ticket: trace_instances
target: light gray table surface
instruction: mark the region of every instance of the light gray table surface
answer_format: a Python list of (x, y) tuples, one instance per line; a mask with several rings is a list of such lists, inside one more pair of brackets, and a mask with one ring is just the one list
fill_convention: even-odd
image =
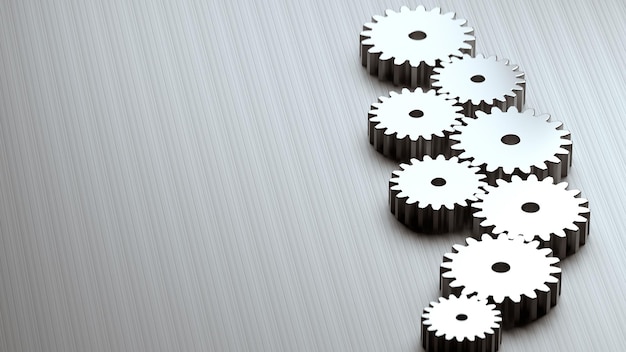
[[(67, 0), (5, 0), (0, 2), (0, 351), (420, 351), (419, 319), (424, 306), (438, 297), (438, 269), (443, 254), (468, 234), (416, 235), (397, 222), (387, 208), (388, 179), (398, 164), (381, 156), (368, 144), (366, 118), (371, 103), (394, 87), (367, 75), (359, 61), (358, 42), (362, 24), (386, 9), (418, 5), (413, 1), (365, 1)], [(477, 53), (496, 54), (520, 65), (527, 78), (527, 106), (550, 114), (573, 133), (574, 163), (567, 181), (591, 201), (592, 219), (589, 243), (564, 263), (561, 301), (549, 315), (530, 325), (504, 332), (501, 351), (623, 351), (626, 347), (624, 204), (624, 127), (626, 4), (621, 1), (427, 1), (423, 4), (456, 12), (476, 29)]]

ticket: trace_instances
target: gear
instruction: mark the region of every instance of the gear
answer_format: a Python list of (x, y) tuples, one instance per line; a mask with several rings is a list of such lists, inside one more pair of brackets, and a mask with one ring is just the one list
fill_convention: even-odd
[(462, 120), (464, 125), (455, 127), (455, 133), (450, 136), (452, 155), (458, 155), (461, 160), (471, 160), (472, 166), (479, 166), (487, 175), (488, 182), (493, 185), (497, 179), (502, 178), (508, 180), (514, 175), (527, 176), (532, 173), (542, 179), (549, 176), (553, 177), (557, 182), (568, 174), (568, 169), (571, 164), (572, 148), (571, 136), (569, 131), (563, 130), (563, 124), (558, 121), (550, 121), (549, 114), (535, 115), (534, 110), (529, 109), (521, 113), (514, 107), (510, 107), (505, 113), (498, 108), (493, 108), (490, 114), (478, 111), (475, 119), (467, 117)]
[(551, 307), (555, 306), (560, 293), (561, 271), (558, 258), (551, 256), (552, 252), (549, 248), (538, 248), (539, 241), (524, 242), (522, 236), (511, 239), (503, 234), (494, 239), (488, 234), (483, 234), (480, 241), (471, 237), (466, 239), (467, 245), (453, 245), (453, 253), (445, 253), (441, 267), (441, 289), (444, 296), (452, 294), (477, 295), (479, 299), (488, 299), (490, 303), (495, 303), (497, 308), (502, 312), (503, 328), (508, 328), (529, 323), (548, 313)]
[(538, 240), (542, 246), (551, 248), (555, 255), (561, 259), (576, 252), (586, 241), (588, 234), (590, 215), (587, 199), (580, 198), (581, 192), (577, 190), (567, 190), (567, 182), (553, 184), (553, 180), (549, 177), (540, 182), (536, 176), (531, 175), (525, 181), (515, 175), (510, 183), (503, 180), (497, 180), (497, 187), (490, 186), (486, 187), (487, 193), (478, 194), (479, 201), (473, 204), (476, 211), (473, 215), (473, 227), (474, 233), (490, 233), (495, 235), (505, 233), (512, 238), (520, 236), (526, 241)]
[(439, 93), (446, 93), (455, 98), (463, 106), (465, 115), (473, 117), (476, 111), (490, 112), (492, 107), (498, 107), (504, 111), (509, 107), (514, 106), (521, 110), (524, 104), (525, 94), (525, 86), (524, 73), (519, 71), (517, 65), (510, 65), (508, 60), (499, 60), (494, 56), (487, 58), (480, 54), (475, 57), (464, 55), (462, 59), (454, 58), (449, 62), (441, 62), (442, 67), (435, 68), (431, 78), (433, 88), (437, 89)]
[(425, 92), (419, 88), (412, 92), (404, 87), (401, 94), (391, 91), (389, 97), (380, 96), (378, 103), (372, 104), (369, 114), (369, 134), (370, 142), (377, 150), (386, 156), (401, 160), (407, 160), (412, 157), (421, 158), (425, 155), (433, 156), (444, 153), (449, 153), (449, 136), (454, 130), (454, 126), (461, 125), (460, 119), (464, 117), (460, 112), (460, 107), (455, 106), (455, 101), (447, 98), (442, 95), (436, 95), (433, 90)]
[(425, 308), (421, 319), (422, 337), (422, 344), (425, 350), (429, 352), (443, 351), (456, 352), (468, 351), (485, 352), (496, 352), (501, 344), (501, 334), (500, 323), (502, 319), (500, 311), (496, 310), (494, 305), (489, 303), (485, 300), (480, 300), (475, 296), (469, 297), (452, 295), (447, 298), (440, 297), (438, 302), (431, 302), (429, 307)]
[(360, 37), (360, 53), (363, 65), (371, 75), (377, 75), (380, 80), (392, 80), (395, 85), (399, 85), (428, 88), (430, 84), (430, 76), (434, 67), (438, 66), (441, 61), (448, 61), (454, 56), (461, 56), (465, 53), (473, 55), (475, 40), (473, 33), (473, 28), (466, 26), (466, 19), (455, 19), (455, 13), (441, 14), (440, 8), (435, 8), (428, 12), (422, 5), (411, 11), (408, 7), (403, 6), (399, 12), (386, 9), (385, 16), (373, 16), (372, 22), (364, 24)]
[(399, 221), (416, 231), (430, 233), (437, 233), (460, 230), (466, 227), (471, 219), (470, 208), (471, 202), (477, 200), (476, 195), (482, 192), (484, 175), (478, 173), (480, 168), (470, 166), (469, 162), (460, 162), (455, 156), (447, 160), (442, 154), (433, 159), (429, 156), (425, 156), (423, 160), (411, 159), (409, 164), (400, 164), (401, 170), (395, 170), (389, 183), (390, 188), (389, 195), (391, 211)]

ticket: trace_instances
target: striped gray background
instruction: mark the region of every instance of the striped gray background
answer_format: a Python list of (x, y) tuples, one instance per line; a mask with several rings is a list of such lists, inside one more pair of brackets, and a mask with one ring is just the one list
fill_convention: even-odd
[[(393, 87), (367, 76), (358, 59), (358, 39), (362, 24), (386, 9), (418, 4), (414, 1), (362, 1), (72, 0), (5, 0), (0, 3), (0, 351), (419, 351), (419, 318), (422, 308), (437, 297), (438, 269), (442, 254), (465, 235), (422, 236), (411, 233), (395, 220), (387, 209), (387, 182), (396, 164), (378, 155), (367, 142), (366, 116), (370, 103)], [(626, 7), (622, 1), (439, 1), (445, 11), (455, 11), (476, 29), (478, 52), (509, 58), (528, 74), (527, 106), (554, 115), (574, 134), (574, 165), (568, 181), (591, 200), (592, 226), (588, 245), (563, 263), (563, 289), (560, 304), (545, 319), (505, 334), (501, 351), (617, 351), (625, 349), (625, 227), (622, 222), (625, 203), (623, 140), (625, 75), (623, 68)], [(429, 8), (438, 2), (423, 1)]]

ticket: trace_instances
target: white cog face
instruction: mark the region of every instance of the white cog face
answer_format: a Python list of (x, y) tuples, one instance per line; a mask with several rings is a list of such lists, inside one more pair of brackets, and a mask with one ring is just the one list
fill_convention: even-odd
[(371, 23), (364, 25), (371, 30), (364, 31), (362, 35), (368, 37), (361, 44), (374, 46), (369, 51), (381, 53), (380, 60), (394, 59), (395, 64), (401, 64), (408, 60), (411, 66), (418, 66), (422, 61), (431, 66), (435, 66), (438, 60), (448, 61), (451, 56), (462, 56), (461, 48), (469, 50), (473, 47), (469, 42), (473, 42), (472, 28), (464, 26), (466, 20), (454, 19), (454, 13), (441, 14), (439, 7), (427, 12), (423, 6), (419, 6), (414, 11), (402, 6), (400, 13), (390, 10), (386, 10), (386, 16), (374, 16), (375, 23)]
[(440, 93), (446, 93), (458, 99), (460, 103), (470, 102), (475, 105), (485, 102), (487, 104), (493, 104), (494, 100), (505, 101), (507, 96), (515, 97), (515, 91), (523, 89), (522, 85), (525, 81), (523, 79), (524, 73), (517, 71), (517, 66), (508, 65), (508, 60), (497, 60), (495, 56), (487, 58), (481, 55), (474, 57), (465, 54), (462, 59), (453, 58), (451, 62), (442, 62), (442, 67), (435, 68), (433, 76), (433, 87), (440, 87)]
[(525, 181), (515, 175), (510, 183), (499, 179), (498, 187), (487, 187), (489, 193), (479, 195), (480, 201), (474, 204), (474, 208), (481, 209), (473, 215), (479, 218), (484, 218), (482, 225), (487, 226), (495, 226), (493, 232), (498, 233), (506, 232), (511, 237), (523, 236), (526, 241), (531, 241), (537, 237), (544, 241), (549, 241), (552, 233), (562, 238), (566, 236), (565, 230), (579, 230), (575, 223), (587, 221), (582, 215), (590, 210), (582, 206), (588, 200), (578, 197), (580, 190), (566, 190), (567, 183), (563, 182), (555, 185), (550, 177), (540, 181), (532, 174)]
[(453, 210), (455, 205), (466, 206), (472, 201), (476, 200), (476, 193), (482, 192), (481, 188), (486, 184), (482, 180), (486, 177), (478, 173), (480, 168), (470, 167), (469, 162), (461, 162), (455, 157), (446, 160), (443, 155), (439, 155), (435, 160), (427, 156), (421, 162), (416, 159), (412, 159), (410, 164), (400, 164), (402, 170), (394, 171), (391, 181), (396, 184), (390, 189), (400, 191), (397, 198), (407, 198), (407, 204), (417, 203), (421, 209), (430, 206), (435, 210), (445, 207)]
[(484, 300), (479, 300), (476, 296), (470, 297), (463, 296), (457, 297), (452, 295), (448, 298), (440, 297), (438, 302), (432, 302), (430, 307), (425, 308), (425, 312), (422, 317), (424, 326), (427, 326), (428, 331), (434, 331), (436, 337), (444, 336), (446, 340), (451, 340), (455, 339), (460, 342), (464, 340), (474, 341), (480, 339), (485, 339), (487, 334), (494, 334), (496, 329), (500, 328), (500, 323), (502, 319), (499, 311), (495, 309), (495, 305), (489, 304)]
[(378, 122), (377, 128), (386, 129), (385, 134), (391, 134), (396, 133), (399, 140), (407, 136), (414, 141), (421, 137), (427, 140), (431, 140), (433, 136), (445, 137), (446, 132), (453, 132), (453, 126), (461, 124), (460, 120), (463, 116), (459, 107), (454, 105), (456, 101), (447, 99), (441, 95), (436, 95), (433, 89), (424, 93), (420, 88), (412, 92), (405, 88), (401, 94), (392, 91), (389, 97), (380, 97), (380, 103), (373, 104), (370, 113), (372, 122)]
[(457, 245), (453, 246), (458, 253), (445, 254), (449, 261), (443, 263), (442, 267), (450, 270), (442, 274), (445, 278), (452, 278), (451, 287), (464, 287), (462, 293), (467, 296), (475, 293), (480, 299), (486, 299), (491, 296), (495, 303), (502, 303), (507, 297), (514, 302), (520, 302), (523, 296), (530, 298), (537, 298), (535, 290), (546, 292), (550, 290), (547, 284), (558, 282), (558, 278), (553, 275), (560, 273), (562, 269), (552, 265), (559, 262), (558, 258), (548, 256), (551, 252), (549, 248), (538, 249), (539, 242), (535, 241), (526, 244), (522, 238), (510, 239), (505, 235), (500, 235), (496, 240), (485, 234), (480, 241), (471, 238), (467, 238), (467, 246)]
[(472, 158), (472, 165), (485, 165), (487, 171), (491, 172), (501, 167), (505, 173), (512, 173), (517, 169), (527, 174), (531, 172), (532, 166), (543, 170), (548, 169), (547, 162), (560, 163), (558, 155), (570, 153), (565, 147), (572, 144), (568, 138), (570, 132), (560, 129), (563, 123), (556, 121), (550, 122), (547, 114), (535, 116), (533, 110), (527, 110), (522, 114), (513, 107), (504, 112), (494, 107), (489, 115), (481, 111), (476, 112), (477, 119), (468, 118), (462, 119), (467, 125), (455, 127), (456, 133), (451, 135), (450, 139), (460, 142), (452, 146), (452, 149), (463, 151), (459, 156), (462, 160)]

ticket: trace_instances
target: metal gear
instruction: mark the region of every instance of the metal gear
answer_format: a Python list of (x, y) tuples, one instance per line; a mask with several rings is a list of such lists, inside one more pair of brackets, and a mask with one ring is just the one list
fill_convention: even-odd
[(494, 352), (498, 350), (501, 343), (501, 313), (496, 309), (494, 304), (490, 304), (485, 300), (480, 300), (475, 296), (469, 297), (452, 295), (447, 298), (440, 297), (438, 302), (431, 302), (429, 306), (425, 308), (421, 319), (422, 341), (423, 348), (429, 352), (445, 351), (454, 352), (472, 351), (479, 352)]
[(371, 109), (368, 114), (369, 124), (369, 139), (374, 148), (386, 156), (401, 160), (407, 160), (412, 157), (421, 158), (426, 155), (433, 156), (444, 153), (449, 154), (449, 136), (454, 130), (454, 126), (461, 125), (460, 119), (463, 118), (460, 107), (454, 106), (456, 102), (441, 95), (436, 95), (435, 91), (431, 90), (425, 92), (419, 88), (412, 92), (404, 87), (400, 94), (392, 91), (389, 97), (380, 96), (377, 103), (372, 104)]
[(590, 215), (587, 199), (581, 198), (580, 190), (568, 190), (566, 181), (554, 185), (552, 178), (548, 177), (540, 182), (535, 175), (531, 175), (525, 180), (513, 175), (512, 181), (498, 180), (497, 187), (490, 186), (486, 187), (487, 193), (477, 195), (480, 200), (474, 203), (473, 226), (474, 233), (490, 233), (494, 235), (505, 233), (511, 238), (520, 236), (526, 241), (536, 240), (540, 242), (541, 246), (551, 248), (555, 256), (561, 259), (576, 252), (586, 241), (588, 234)]
[(558, 182), (567, 175), (572, 158), (572, 144), (570, 132), (563, 129), (563, 124), (559, 121), (551, 121), (548, 114), (535, 115), (534, 110), (530, 109), (519, 113), (516, 107), (510, 107), (505, 113), (498, 108), (493, 108), (490, 114), (477, 110), (475, 119), (469, 117), (463, 118), (463, 126), (455, 126), (455, 133), (450, 135), (452, 155), (457, 155), (462, 160), (471, 160), (472, 166), (480, 166), (482, 171), (487, 174), (487, 179), (490, 184), (494, 185), (497, 179), (502, 179), (510, 180), (512, 175), (527, 176), (531, 174), (537, 175), (540, 179), (550, 176)]
[(473, 117), (476, 111), (490, 112), (492, 107), (497, 107), (504, 111), (509, 107), (514, 106), (521, 110), (524, 104), (525, 94), (525, 86), (524, 73), (519, 71), (517, 65), (511, 65), (508, 60), (497, 60), (496, 55), (486, 58), (480, 54), (475, 57), (465, 55), (461, 58), (454, 58), (449, 62), (441, 62), (441, 67), (435, 68), (431, 78), (433, 88), (437, 89), (439, 93), (449, 94), (463, 106), (465, 115)]
[(399, 85), (428, 88), (430, 84), (430, 76), (433, 68), (443, 61), (448, 61), (454, 56), (461, 56), (465, 53), (473, 56), (475, 40), (473, 33), (473, 28), (466, 26), (466, 19), (456, 19), (453, 12), (441, 14), (441, 8), (435, 8), (429, 11), (420, 5), (414, 11), (404, 6), (397, 12), (387, 9), (384, 16), (373, 16), (372, 22), (364, 24), (360, 37), (360, 53), (362, 64), (371, 75), (377, 75), (380, 80), (392, 80), (395, 85)]
[(401, 170), (393, 171), (389, 184), (389, 201), (391, 211), (399, 221), (414, 230), (427, 233), (437, 233), (460, 230), (468, 226), (471, 218), (470, 206), (473, 201), (477, 200), (476, 195), (482, 191), (484, 175), (479, 173), (479, 168), (470, 166), (469, 162), (460, 162), (455, 156), (447, 160), (442, 154), (434, 159), (426, 155), (423, 160), (411, 159), (409, 164), (400, 164)]
[(560, 293), (561, 271), (558, 258), (552, 256), (552, 251), (548, 248), (539, 248), (539, 241), (524, 242), (522, 236), (511, 239), (503, 233), (494, 239), (488, 234), (483, 234), (479, 240), (470, 237), (466, 239), (467, 245), (454, 245), (452, 253), (445, 253), (441, 267), (441, 279), (440, 284), (443, 297), (452, 294), (475, 295), (480, 299), (486, 299), (491, 303), (495, 303), (497, 308), (502, 312), (502, 326), (506, 329), (531, 322), (548, 313), (551, 308), (556, 305)]

